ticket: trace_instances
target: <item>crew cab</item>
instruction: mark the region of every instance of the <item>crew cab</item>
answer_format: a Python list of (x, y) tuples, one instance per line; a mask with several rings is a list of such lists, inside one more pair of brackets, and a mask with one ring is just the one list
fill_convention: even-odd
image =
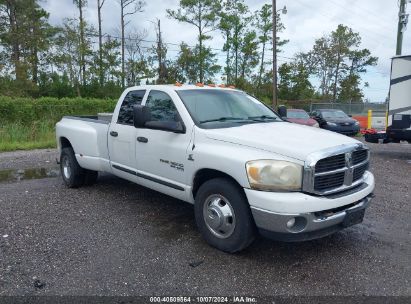
[(193, 85), (148, 85), (128, 88), (122, 94), (109, 121), (91, 116), (84, 117), (72, 116), (63, 117), (56, 125), (56, 134), (60, 156), (61, 175), (65, 184), (73, 188), (93, 184), (97, 178), (98, 172), (106, 172), (163, 193), (194, 205), (194, 214), (199, 231), (210, 245), (227, 252), (237, 252), (250, 245), (258, 233), (277, 240), (292, 241), (308, 240), (325, 236), (349, 226), (360, 223), (370, 202), (374, 188), (374, 176), (368, 170), (370, 153), (366, 145), (354, 139), (321, 129), (285, 122), (274, 112), (252, 96), (236, 89)]

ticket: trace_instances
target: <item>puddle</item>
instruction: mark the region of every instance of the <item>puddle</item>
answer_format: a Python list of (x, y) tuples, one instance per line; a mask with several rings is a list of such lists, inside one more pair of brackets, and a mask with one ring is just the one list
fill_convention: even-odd
[(6, 170), (0, 170), (0, 182), (9, 181), (17, 181), (35, 179), (40, 179), (45, 178), (56, 177), (60, 175), (59, 168), (55, 167), (56, 168), (38, 168), (22, 169), (16, 170), (12, 169)]

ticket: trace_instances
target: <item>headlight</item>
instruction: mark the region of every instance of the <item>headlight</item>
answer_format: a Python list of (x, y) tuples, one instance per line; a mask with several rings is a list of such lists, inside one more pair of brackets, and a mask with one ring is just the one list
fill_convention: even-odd
[(258, 160), (254, 161), (250, 161), (245, 164), (250, 185), (252, 189), (270, 191), (297, 191), (301, 190), (302, 182), (302, 173), (303, 169), (300, 165), (286, 161), (268, 160)]
[(316, 123), (312, 125), (313, 127), (318, 128), (319, 128), (319, 124), (317, 123)]
[(337, 126), (337, 124), (332, 122), (327, 122), (327, 125), (332, 126)]
[(355, 125), (358, 125), (361, 124), (357, 121), (355, 121)]

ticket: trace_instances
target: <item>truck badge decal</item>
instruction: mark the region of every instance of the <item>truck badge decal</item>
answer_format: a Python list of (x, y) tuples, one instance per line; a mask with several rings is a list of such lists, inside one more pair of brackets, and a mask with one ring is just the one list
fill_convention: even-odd
[(180, 171), (184, 171), (184, 166), (183, 164), (171, 161), (162, 159), (160, 159), (160, 162), (166, 164), (168, 164), (170, 167)]

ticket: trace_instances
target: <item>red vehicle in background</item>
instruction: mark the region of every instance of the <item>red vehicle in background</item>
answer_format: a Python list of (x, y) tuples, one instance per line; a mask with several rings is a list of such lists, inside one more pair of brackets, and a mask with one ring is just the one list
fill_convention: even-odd
[(318, 127), (319, 127), (319, 125), (317, 121), (311, 118), (310, 117), (307, 112), (302, 109), (287, 109), (287, 115), (285, 119), (290, 122), (309, 126)]

